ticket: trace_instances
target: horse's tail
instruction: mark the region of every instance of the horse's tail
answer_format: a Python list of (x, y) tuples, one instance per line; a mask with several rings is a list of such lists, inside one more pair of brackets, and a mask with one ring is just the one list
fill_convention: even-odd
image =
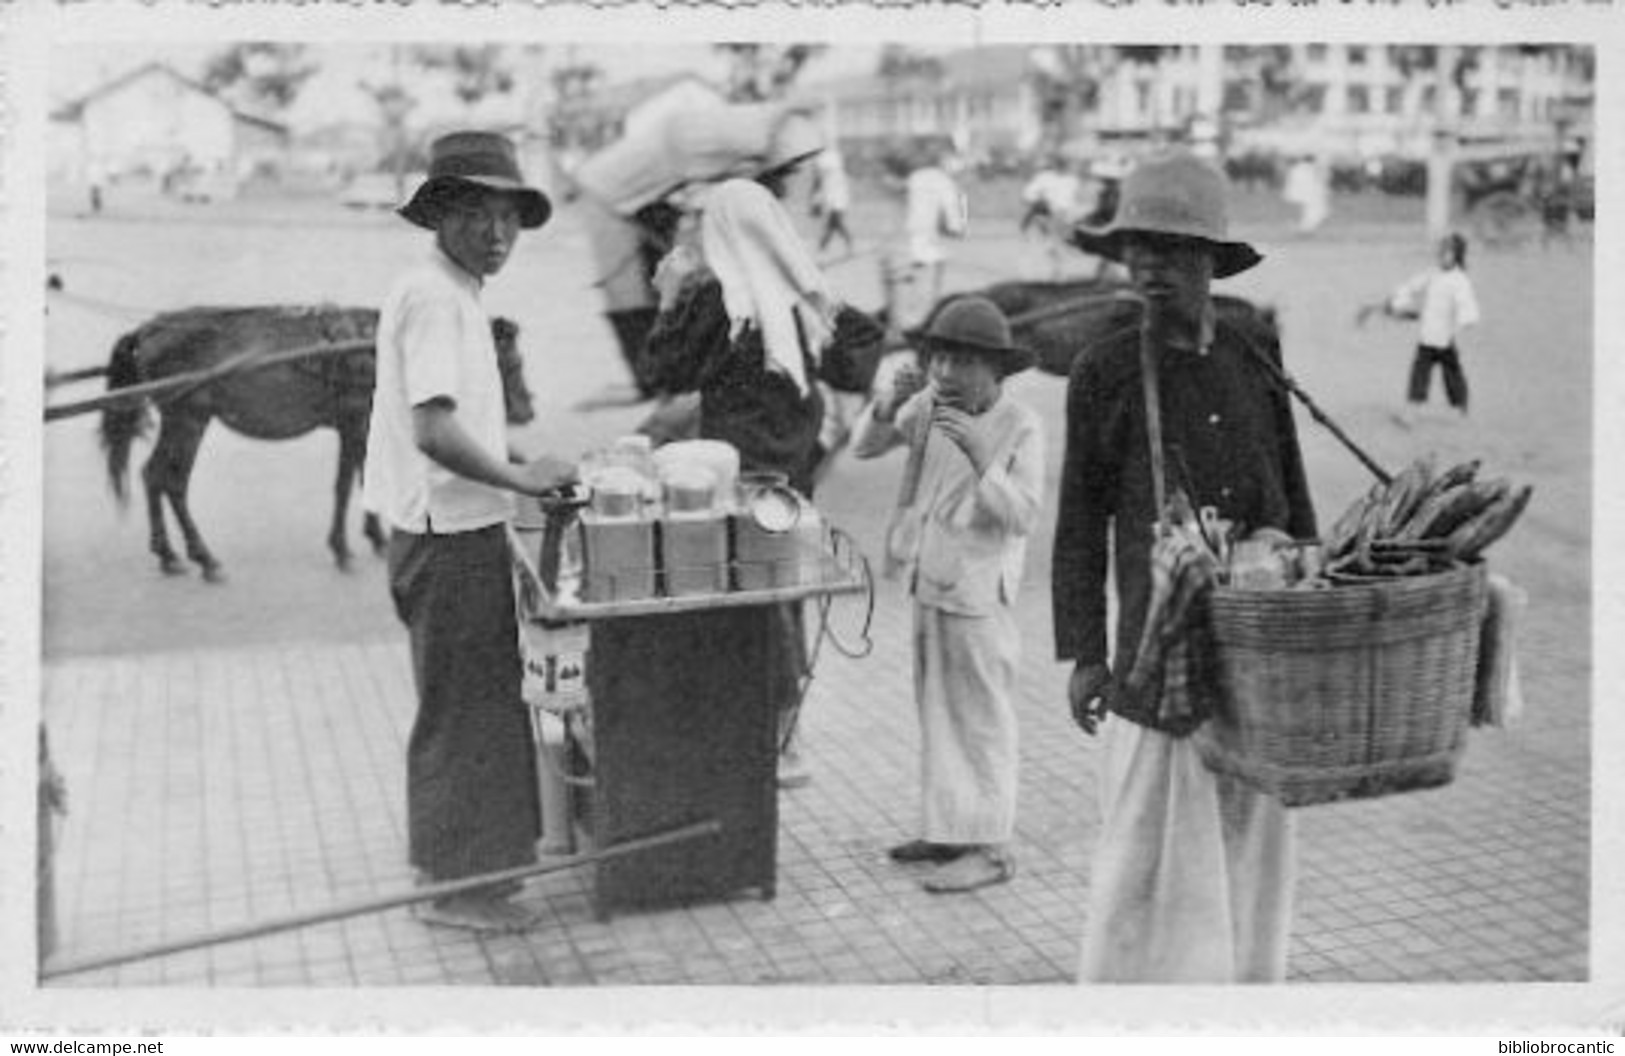
[[(127, 484), (129, 455), (133, 442), (145, 432), (150, 419), (146, 401), (131, 401), (113, 404), (104, 409), (100, 429), (100, 438), (105, 455), (110, 486), (121, 506), (128, 502)], [(123, 335), (115, 345), (107, 371), (109, 392), (139, 383), (141, 379), (136, 353), (139, 343), (139, 331)]]

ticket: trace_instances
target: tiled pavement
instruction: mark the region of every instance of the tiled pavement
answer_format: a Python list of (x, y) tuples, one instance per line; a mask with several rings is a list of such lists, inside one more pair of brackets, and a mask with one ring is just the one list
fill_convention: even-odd
[[(727, 901), (594, 920), (583, 875), (567, 871), (532, 882), (525, 898), (546, 920), (529, 936), (485, 940), (421, 926), (403, 909), (70, 977), (51, 985), (390, 986), (406, 984), (1053, 983), (1071, 981), (1082, 929), (1088, 853), (1097, 825), (1094, 786), (1095, 745), (1066, 722), (1061, 668), (1048, 661), (1047, 622), (1035, 605), (1022, 606), (1025, 647), (1042, 662), (1027, 664), (1021, 689), (1022, 779), (1016, 881), (967, 896), (930, 896), (917, 887), (917, 874), (887, 862), (883, 848), (911, 831), (917, 763), (902, 599), (884, 585), (877, 606), (873, 656), (853, 661), (825, 648), (804, 715), (813, 784), (781, 796), (778, 893), (770, 903), (749, 894)], [(73, 799), (56, 861), (63, 958), (76, 958), (406, 888), (403, 759), (412, 698), (405, 645), (395, 640), (68, 660), (47, 664), (44, 715)], [(1455, 784), (1443, 790), (1300, 811), (1300, 886), (1290, 961), (1294, 981), (1577, 981), (1587, 979), (1589, 759), (1584, 699), (1560, 699), (1520, 729), (1475, 732)], [(857, 614), (843, 607), (834, 614), (844, 638), (852, 639)], [(1526, 645), (1560, 651), (1533, 626)]]

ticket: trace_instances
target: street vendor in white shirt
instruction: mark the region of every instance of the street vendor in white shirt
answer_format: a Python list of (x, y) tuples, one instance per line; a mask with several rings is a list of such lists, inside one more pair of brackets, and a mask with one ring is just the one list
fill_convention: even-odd
[[(1091, 734), (1109, 710), (1100, 757), (1101, 832), (1090, 878), (1080, 982), (1216, 983), (1280, 981), (1285, 973), (1295, 874), (1292, 819), (1281, 803), (1206, 769), (1189, 737), (1201, 715), (1175, 708), (1178, 685), (1159, 683), (1141, 695), (1124, 691), (1151, 602), (1155, 504), (1142, 369), (1142, 327), (1134, 324), (1083, 349), (1071, 369), (1066, 406), (1066, 440), (1052, 568), (1053, 619), (1057, 656), (1074, 664), (1068, 697), (1076, 722)], [(1290, 405), (1254, 353), (1280, 361), (1279, 347), (1266, 329), (1221, 320), (1213, 309), (1209, 282), (1244, 272), (1262, 259), (1250, 246), (1227, 237), (1225, 178), (1187, 151), (1172, 151), (1143, 160), (1126, 178), (1116, 218), (1105, 228), (1080, 228), (1074, 235), (1081, 249), (1125, 264), (1146, 303), (1143, 335), (1157, 368), (1168, 489), (1181, 489), (1195, 508), (1211, 506), (1245, 534), (1265, 529), (1313, 539), (1315, 522)], [(1114, 662), (1108, 667), (1108, 564), (1114, 562), (1117, 609)], [(1214, 688), (1199, 678), (1194, 691)]]
[[(426, 257), (394, 284), (381, 309), (377, 338), (377, 370), (364, 480), (367, 508), (377, 510), (391, 531), (388, 555), (390, 586), (397, 613), (409, 629), (418, 707), (408, 746), (407, 782), (410, 859), (424, 880), (440, 883), (535, 862), (539, 817), (529, 719), (520, 695), (521, 672), (506, 525), (512, 514), (511, 493), (542, 495), (574, 480), (574, 465), (548, 456), (518, 465), (508, 461), (503, 394), (489, 321), (480, 300), (484, 280), (503, 268), (521, 229), (539, 229), (552, 213), (548, 198), (523, 182), (510, 141), (485, 132), (456, 132), (433, 142), (429, 177), (399, 215), (436, 235)], [(510, 900), (520, 887), (514, 883), (434, 900), (420, 914), (426, 922), (481, 932), (517, 931), (534, 923), (531, 913)]]

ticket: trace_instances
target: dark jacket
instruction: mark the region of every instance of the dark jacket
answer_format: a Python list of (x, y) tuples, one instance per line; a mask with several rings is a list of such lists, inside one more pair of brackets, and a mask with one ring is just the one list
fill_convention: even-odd
[[(661, 313), (648, 337), (640, 362), (639, 381), (653, 390), (669, 393), (697, 391), (701, 394), (700, 436), (729, 442), (739, 450), (743, 471), (784, 471), (796, 489), (811, 495), (824, 402), (813, 385), (804, 396), (788, 376), (767, 368), (760, 332), (751, 327), (733, 341), (719, 281), (708, 278), (685, 285), (670, 308)], [(807, 357), (807, 378), (819, 377), (840, 390), (865, 392), (872, 380), (884, 333), (877, 323), (862, 313), (846, 307), (837, 314), (835, 335), (816, 365)]]
[[(1079, 663), (1104, 663), (1107, 658), (1107, 560), (1112, 552), (1119, 605), (1114, 666), (1124, 676), (1138, 645), (1150, 595), (1149, 558), (1156, 518), (1140, 369), (1139, 326), (1119, 330), (1079, 355), (1071, 368), (1066, 407), (1066, 437), (1052, 569), (1053, 622), (1057, 657)], [(1196, 507), (1214, 506), (1244, 534), (1265, 526), (1284, 529), (1295, 538), (1314, 538), (1316, 525), (1288, 396), (1243, 344), (1249, 342), (1279, 364), (1280, 347), (1268, 329), (1220, 319), (1208, 354), (1168, 353), (1159, 362), (1161, 414), (1169, 489), (1183, 488)], [(1148, 715), (1127, 716), (1145, 725), (1156, 725)]]

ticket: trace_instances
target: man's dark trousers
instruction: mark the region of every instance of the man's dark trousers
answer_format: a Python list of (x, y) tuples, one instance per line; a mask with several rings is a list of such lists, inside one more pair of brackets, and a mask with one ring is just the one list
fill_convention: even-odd
[(394, 532), (388, 554), (391, 591), (397, 613), (408, 628), (419, 707), (408, 745), (408, 801), (410, 862), (433, 880), (447, 880), (532, 863), (539, 829), (536, 772), (529, 718), (520, 693), (521, 669), (505, 526), (449, 534)]

